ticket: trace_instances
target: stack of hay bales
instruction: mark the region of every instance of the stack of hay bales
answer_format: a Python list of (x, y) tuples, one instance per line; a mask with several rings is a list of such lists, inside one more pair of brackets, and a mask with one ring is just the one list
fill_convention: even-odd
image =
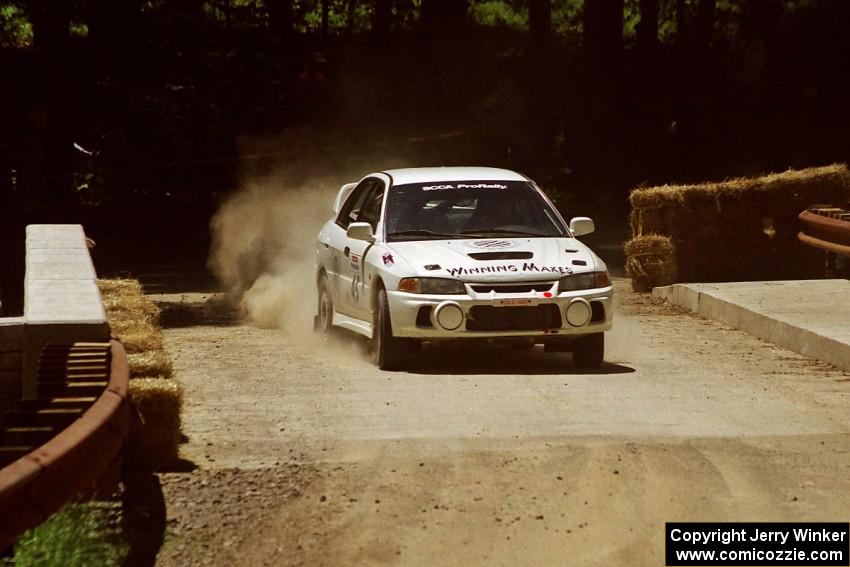
[(145, 296), (138, 281), (130, 279), (101, 279), (99, 284), (105, 309), (113, 335), (123, 343), (127, 352), (131, 378), (129, 390), (130, 400), (140, 419), (141, 427), (140, 435), (129, 443), (130, 453), (128, 457), (131, 463), (141, 468), (150, 470), (177, 462), (180, 437), (182, 398), (182, 387), (173, 378), (173, 368), (164, 348), (163, 336), (159, 323), (159, 309)]
[[(789, 171), (755, 178), (742, 178), (698, 185), (670, 186), (636, 189), (630, 194), (632, 239), (626, 244), (627, 264), (636, 291), (680, 281), (693, 282), (742, 281), (817, 277), (822, 271), (822, 257), (800, 244), (796, 236), (799, 231), (798, 214), (814, 203), (846, 201), (850, 193), (850, 174), (843, 163), (830, 166)], [(648, 270), (645, 265), (647, 252), (651, 252)], [(669, 243), (662, 242), (658, 237), (668, 237)]]
[(625, 253), (627, 257), (626, 270), (631, 279), (634, 291), (639, 292), (650, 291), (653, 287), (672, 284), (678, 281), (678, 270), (675, 257), (675, 249), (670, 238), (662, 235), (650, 234), (632, 239), (625, 244)]

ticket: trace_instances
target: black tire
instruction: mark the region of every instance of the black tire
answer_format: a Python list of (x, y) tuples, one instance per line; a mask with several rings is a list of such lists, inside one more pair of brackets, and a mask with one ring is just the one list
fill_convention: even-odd
[(324, 273), (320, 279), (318, 287), (318, 297), (316, 330), (321, 334), (324, 339), (328, 339), (332, 331), (333, 301), (329, 289), (327, 277)]
[(582, 337), (574, 342), (573, 359), (575, 366), (583, 368), (595, 368), (600, 366), (604, 358), (604, 333), (599, 332)]
[(381, 370), (401, 370), (405, 368), (410, 350), (408, 341), (393, 336), (392, 332), (389, 306), (385, 290), (381, 289), (378, 294), (375, 318), (376, 322), (373, 334), (373, 345), (376, 363)]

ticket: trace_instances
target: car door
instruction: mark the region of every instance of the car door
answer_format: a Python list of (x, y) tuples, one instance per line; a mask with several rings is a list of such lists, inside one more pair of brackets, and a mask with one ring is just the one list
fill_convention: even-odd
[[(352, 269), (352, 279), (351, 288), (352, 308), (351, 315), (363, 320), (371, 321), (371, 309), (370, 300), (372, 282), (365, 276), (366, 268), (366, 258), (374, 244), (362, 241), (353, 240), (349, 241)], [(373, 234), (377, 234), (382, 210), (386, 184), (381, 180), (376, 178), (357, 216), (357, 222), (366, 222), (370, 224)], [(354, 264), (359, 268), (354, 270)]]
[(358, 184), (344, 204), (336, 220), (336, 226), (329, 240), (331, 251), (331, 268), (334, 273), (332, 286), (336, 312), (350, 316), (359, 316), (358, 306), (362, 289), (362, 260), (369, 243), (347, 238), (346, 231), (351, 222), (358, 222), (362, 211), (374, 189), (381, 182), (375, 178), (366, 178)]

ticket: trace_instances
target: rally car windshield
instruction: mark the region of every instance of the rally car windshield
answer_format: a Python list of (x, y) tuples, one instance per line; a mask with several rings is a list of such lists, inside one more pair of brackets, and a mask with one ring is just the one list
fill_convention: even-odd
[(548, 203), (530, 183), (515, 181), (463, 181), (454, 182), (421, 183), (395, 186), (389, 191), (386, 209), (386, 231), (388, 241), (464, 238), (476, 238), (492, 236), (511, 237), (565, 237), (565, 231), (557, 215)]

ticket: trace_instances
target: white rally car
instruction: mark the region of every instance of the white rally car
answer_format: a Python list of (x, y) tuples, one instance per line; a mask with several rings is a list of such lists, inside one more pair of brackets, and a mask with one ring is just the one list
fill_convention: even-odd
[(543, 344), (547, 351), (572, 351), (576, 366), (598, 367), (604, 356), (604, 331), (611, 330), (613, 289), (604, 262), (575, 237), (594, 231), (593, 221), (585, 217), (572, 218), (568, 226), (552, 203), (530, 179), (509, 170), (473, 167), (438, 167), (388, 170), (368, 175), (357, 183), (343, 185), (333, 205), (334, 215), (318, 234), (316, 276), (319, 305), (314, 327), (327, 335), (336, 326), (371, 338), (378, 366), (383, 369), (403, 368), (408, 355), (425, 341), (480, 340), (524, 346)]

